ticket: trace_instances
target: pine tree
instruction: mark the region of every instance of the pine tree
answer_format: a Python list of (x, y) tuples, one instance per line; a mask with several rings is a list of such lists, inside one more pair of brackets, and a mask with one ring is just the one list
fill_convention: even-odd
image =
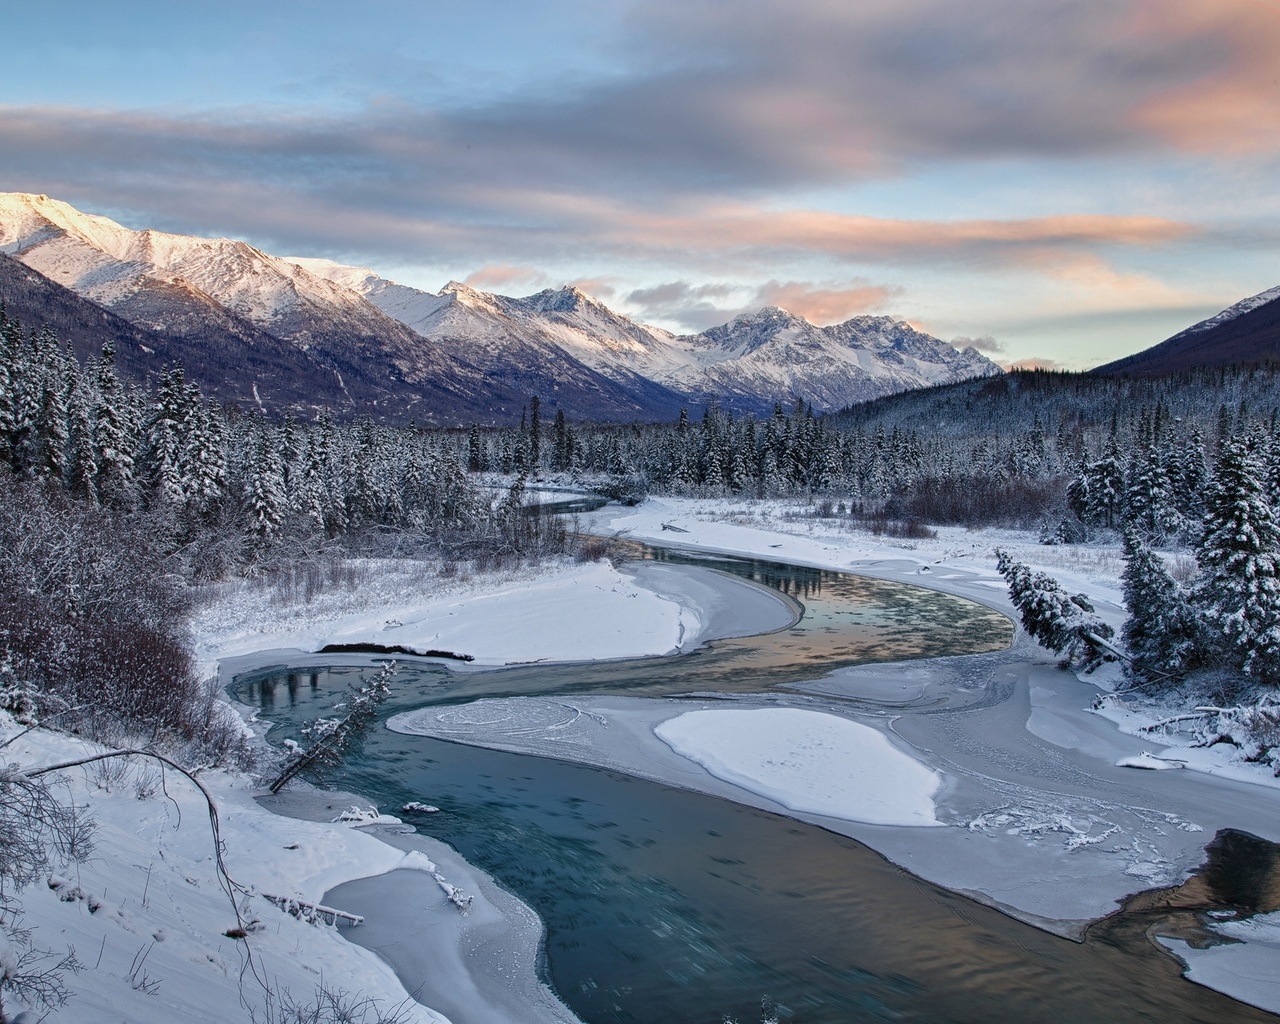
[(1153, 544), (1162, 544), (1180, 532), (1182, 521), (1175, 505), (1172, 485), (1161, 463), (1156, 448), (1152, 445), (1132, 461), (1125, 497), (1125, 525)]
[(172, 371), (165, 370), (160, 374), (147, 426), (146, 477), (149, 485), (157, 497), (175, 508), (180, 508), (186, 501), (186, 481), (183, 477), (181, 462), (182, 444), (180, 436), (184, 379), (182, 370), (179, 366)]
[(528, 449), (528, 469), (536, 475), (540, 467), (541, 457), (540, 398), (536, 395), (531, 398)]
[(1176, 676), (1199, 666), (1204, 658), (1203, 641), (1198, 620), (1187, 594), (1169, 574), (1163, 562), (1135, 531), (1127, 529), (1124, 534), (1126, 565), (1122, 578), (1125, 602), (1129, 615), (1122, 629), (1122, 638), (1133, 661), (1132, 672), (1140, 679), (1155, 679), (1166, 676)]
[(1204, 612), (1214, 645), (1225, 663), (1273, 684), (1280, 682), (1280, 525), (1267, 497), (1263, 471), (1250, 438), (1227, 439), (1207, 495), (1204, 533), (1196, 555), (1202, 574), (1193, 596)]
[(1101, 459), (1091, 464), (1088, 469), (1088, 503), (1085, 516), (1080, 517), (1089, 525), (1111, 528), (1116, 525), (1124, 506), (1125, 488), (1118, 443), (1114, 435), (1109, 441)]
[(40, 438), (41, 460), (40, 471), (51, 480), (59, 484), (64, 483), (68, 475), (69, 443), (68, 400), (71, 377), (68, 364), (74, 361), (73, 357), (62, 355), (55, 347), (48, 353), (42, 389), (38, 428)]
[(264, 424), (260, 427), (253, 457), (246, 480), (249, 534), (260, 544), (269, 543), (281, 530), (288, 507), (284, 487), (283, 476), (279, 462), (278, 447), (274, 442), (270, 431)]
[(114, 365), (114, 347), (109, 341), (103, 348), (98, 368), (97, 403), (94, 412), (94, 461), (97, 470), (96, 489), (100, 501), (105, 505), (127, 507), (132, 504), (134, 477), (133, 443), (130, 435), (131, 415), (127, 397), (116, 375)]
[(1106, 643), (1114, 634), (1114, 630), (1095, 616), (1093, 606), (1083, 594), (1071, 595), (1053, 578), (1012, 559), (1006, 551), (997, 548), (997, 567), (1008, 584), (1011, 601), (1020, 613), (1022, 625), (1029, 635), (1048, 650), (1064, 655), (1063, 664), (1075, 664), (1086, 672), (1091, 671), (1110, 655), (1110, 645)]

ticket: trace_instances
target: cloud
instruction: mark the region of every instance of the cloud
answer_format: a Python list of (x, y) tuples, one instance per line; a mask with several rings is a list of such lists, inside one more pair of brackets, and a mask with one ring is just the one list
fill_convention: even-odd
[(728, 312), (725, 304), (737, 289), (732, 285), (720, 283), (694, 285), (686, 281), (673, 281), (650, 287), (633, 290), (624, 297), (624, 303), (634, 316), (646, 322), (662, 322), (697, 332), (731, 320), (737, 312)]
[(841, 322), (855, 315), (880, 310), (891, 297), (900, 293), (900, 289), (862, 281), (840, 284), (772, 280), (758, 286), (722, 283), (695, 284), (679, 280), (632, 291), (625, 296), (625, 303), (632, 313), (645, 321), (666, 323), (697, 331), (723, 324), (744, 313), (754, 313), (766, 306), (778, 306), (819, 325)]
[[(1248, 0), (978, 0), (961, 6), (947, 0), (810, 0), (783, 5), (771, 0), (648, 0), (632, 4), (613, 45), (617, 71), (607, 76), (559, 81), (513, 95), (476, 93), (466, 105), (428, 107), (392, 96), (358, 112), (324, 116), (275, 107), (177, 113), (0, 107), (1, 171), (7, 181), (54, 193), (89, 195), (138, 211), (166, 207), (187, 219), (222, 227), (218, 200), (203, 206), (205, 197), (223, 187), (259, 196), (254, 214), (267, 213), (272, 196), (300, 191), (311, 206), (407, 216), (429, 242), (459, 230), (476, 239), (492, 231), (527, 232), (549, 245), (557, 206), (583, 197), (625, 209), (657, 209), (672, 215), (725, 197), (751, 207), (782, 190), (846, 184), (925, 162), (1147, 154), (1171, 148), (1280, 148), (1280, 107), (1273, 69), (1280, 33), (1280, 5)], [(535, 216), (541, 200), (552, 220)]]
[(1275, 71), (1280, 50), (1280, 9), (1275, 4), (1241, 0), (1165, 0), (1158, 4), (1138, 4), (1133, 17), (1132, 34), (1163, 41), (1169, 51), (1210, 51), (1218, 58), (1196, 63), (1187, 78), (1157, 93), (1136, 107), (1133, 121), (1144, 130), (1154, 132), (1180, 148), (1202, 152), (1275, 150), (1280, 136), (1280, 82)]
[(536, 268), (529, 266), (515, 266), (496, 264), (489, 264), (466, 276), (463, 283), (482, 290), (499, 291), (522, 288), (541, 288), (546, 286), (548, 282), (546, 275)]
[(614, 209), (611, 216), (595, 210), (579, 221), (581, 230), (597, 223), (601, 240), (621, 247), (640, 246), (733, 254), (782, 252), (830, 255), (851, 262), (941, 260), (1001, 264), (1025, 260), (1028, 253), (1037, 253), (1042, 261), (1053, 263), (1053, 254), (1106, 245), (1155, 246), (1190, 239), (1201, 230), (1190, 224), (1153, 216), (1070, 215), (1002, 220), (929, 221), (870, 217), (817, 210), (765, 210), (742, 205), (719, 203), (682, 211), (679, 215)]
[(1063, 364), (1059, 361), (1049, 358), (1036, 356), (1017, 360), (1008, 364), (1004, 369), (1011, 370), (1032, 370), (1037, 369), (1050, 370), (1062, 368)]
[(845, 286), (821, 286), (810, 283), (792, 281), (784, 283), (771, 281), (757, 289), (756, 302), (760, 305), (776, 305), (821, 326), (844, 321), (856, 315), (882, 310), (891, 297), (901, 293), (901, 289), (861, 282)]
[(568, 282), (569, 286), (575, 287), (586, 294), (601, 300), (610, 300), (617, 295), (617, 289), (613, 280), (609, 278), (597, 277), (582, 277)]
[(983, 335), (985, 336), (973, 337), (958, 336), (950, 340), (951, 345), (960, 350), (971, 347), (981, 352), (992, 354), (1004, 354), (1006, 349), (1004, 344), (991, 335)]

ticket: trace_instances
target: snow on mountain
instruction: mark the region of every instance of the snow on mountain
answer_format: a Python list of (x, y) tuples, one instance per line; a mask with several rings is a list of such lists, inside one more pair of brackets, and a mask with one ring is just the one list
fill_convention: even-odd
[(357, 290), (375, 305), (422, 335), (472, 361), (500, 361), (525, 349), (528, 356), (554, 360), (567, 356), (616, 382), (635, 387), (640, 377), (700, 402), (717, 399), (742, 410), (767, 410), (775, 401), (802, 398), (824, 411), (892, 392), (1002, 372), (973, 348), (962, 351), (890, 317), (859, 317), (824, 329), (773, 306), (694, 336), (675, 336), (658, 328), (638, 324), (573, 287), (546, 290), (523, 298), (504, 297), (451, 281), (437, 294), (388, 282), (369, 271), (320, 260), (296, 260), (301, 267)]
[(1276, 286), (1253, 296), (1241, 300), (1212, 317), (1195, 324), (1181, 332), (1176, 337), (1204, 332), (1241, 316), (1270, 302), (1280, 299), (1280, 286)]
[[(201, 349), (200, 364), (223, 378), (211, 382), (220, 393), (234, 393), (233, 378), (245, 372), (244, 352), (254, 352), (254, 383), (273, 384), (278, 406), (306, 393), (312, 405), (359, 413), (371, 405), (379, 417), (441, 422), (501, 422), (516, 418), (532, 394), (576, 417), (612, 420), (672, 418), (681, 406), (718, 400), (741, 411), (760, 411), (800, 398), (825, 411), (887, 393), (1001, 371), (974, 350), (960, 351), (889, 317), (860, 317), (823, 329), (773, 306), (695, 336), (680, 336), (636, 323), (575, 288), (549, 289), (518, 299), (449, 282), (437, 294), (389, 281), (371, 270), (322, 259), (275, 257), (242, 241), (130, 229), (43, 195), (0, 193), (0, 251), (130, 322)], [(280, 358), (282, 345), (305, 357)]]
[(211, 239), (146, 230), (134, 231), (103, 217), (84, 214), (67, 204), (48, 197), (9, 193), (0, 195), (0, 248), (53, 280), (110, 309), (146, 306), (137, 300), (151, 289), (175, 289), (210, 299), (228, 311), (305, 347), (323, 317), (331, 323), (335, 315), (360, 334), (386, 328), (385, 319), (352, 289), (311, 274), (298, 265), (267, 254), (245, 242), (220, 238)]
[(751, 396), (783, 401), (804, 398), (817, 410), (828, 411), (890, 393), (1003, 372), (974, 349), (961, 350), (889, 317), (863, 316), (822, 328), (776, 307), (766, 307), (754, 315), (740, 315), (730, 323), (678, 341), (687, 344), (696, 361), (662, 379), (705, 397), (717, 395), (731, 404), (747, 403)]

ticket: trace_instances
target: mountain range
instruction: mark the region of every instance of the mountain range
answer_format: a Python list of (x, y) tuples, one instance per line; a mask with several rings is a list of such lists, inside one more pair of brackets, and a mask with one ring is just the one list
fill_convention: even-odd
[(122, 371), (141, 377), (179, 359), (190, 377), (221, 399), (273, 410), (328, 408), (339, 416), (370, 414), (383, 421), (449, 424), (513, 422), (533, 394), (575, 419), (624, 421), (672, 419), (680, 408), (717, 402), (736, 411), (757, 413), (801, 399), (823, 412), (894, 392), (1003, 372), (973, 348), (958, 349), (889, 316), (863, 316), (823, 328), (773, 306), (696, 335), (682, 336), (635, 322), (571, 286), (515, 299), (451, 282), (435, 294), (386, 280), (371, 271), (320, 259), (275, 257), (242, 241), (134, 230), (43, 195), (0, 192), (0, 291), (9, 313), (32, 325), (50, 323), (84, 355), (110, 336)]

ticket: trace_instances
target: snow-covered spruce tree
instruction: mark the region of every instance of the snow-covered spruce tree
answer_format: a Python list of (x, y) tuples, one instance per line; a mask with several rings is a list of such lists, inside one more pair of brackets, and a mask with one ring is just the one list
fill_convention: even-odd
[(114, 363), (114, 347), (109, 341), (103, 348), (97, 376), (97, 403), (94, 413), (94, 460), (97, 470), (96, 488), (99, 499), (103, 504), (123, 509), (133, 504), (135, 441), (125, 393), (116, 374)]
[(278, 451), (269, 429), (264, 423), (259, 429), (253, 460), (246, 478), (246, 497), (248, 512), (248, 533), (259, 546), (266, 546), (282, 528), (288, 508)]
[(997, 567), (1009, 586), (1010, 598), (1020, 614), (1023, 627), (1032, 638), (1048, 649), (1063, 656), (1062, 666), (1074, 666), (1088, 672), (1113, 656), (1109, 642), (1115, 631), (1093, 614), (1094, 608), (1083, 594), (1071, 595), (1053, 578), (1013, 559), (1005, 550), (996, 549)]
[(1182, 521), (1175, 504), (1172, 485), (1156, 448), (1150, 445), (1141, 453), (1136, 455), (1130, 464), (1124, 507), (1124, 521), (1126, 529), (1132, 530), (1152, 544), (1163, 544), (1180, 532)]
[(1254, 438), (1238, 437), (1225, 441), (1206, 499), (1204, 532), (1196, 556), (1202, 574), (1192, 596), (1203, 612), (1211, 647), (1226, 665), (1273, 685), (1280, 683), (1280, 524), (1267, 497), (1264, 471), (1256, 452)]
[(1129, 616), (1122, 628), (1121, 636), (1132, 659), (1130, 670), (1138, 681), (1156, 682), (1180, 675), (1201, 665), (1205, 658), (1204, 642), (1200, 622), (1190, 602), (1190, 597), (1170, 575), (1159, 557), (1131, 527), (1124, 532), (1126, 566), (1121, 579)]
[(1123, 509), (1125, 493), (1124, 480), (1117, 439), (1113, 436), (1108, 442), (1102, 457), (1088, 467), (1088, 506), (1083, 520), (1090, 525), (1113, 528)]

